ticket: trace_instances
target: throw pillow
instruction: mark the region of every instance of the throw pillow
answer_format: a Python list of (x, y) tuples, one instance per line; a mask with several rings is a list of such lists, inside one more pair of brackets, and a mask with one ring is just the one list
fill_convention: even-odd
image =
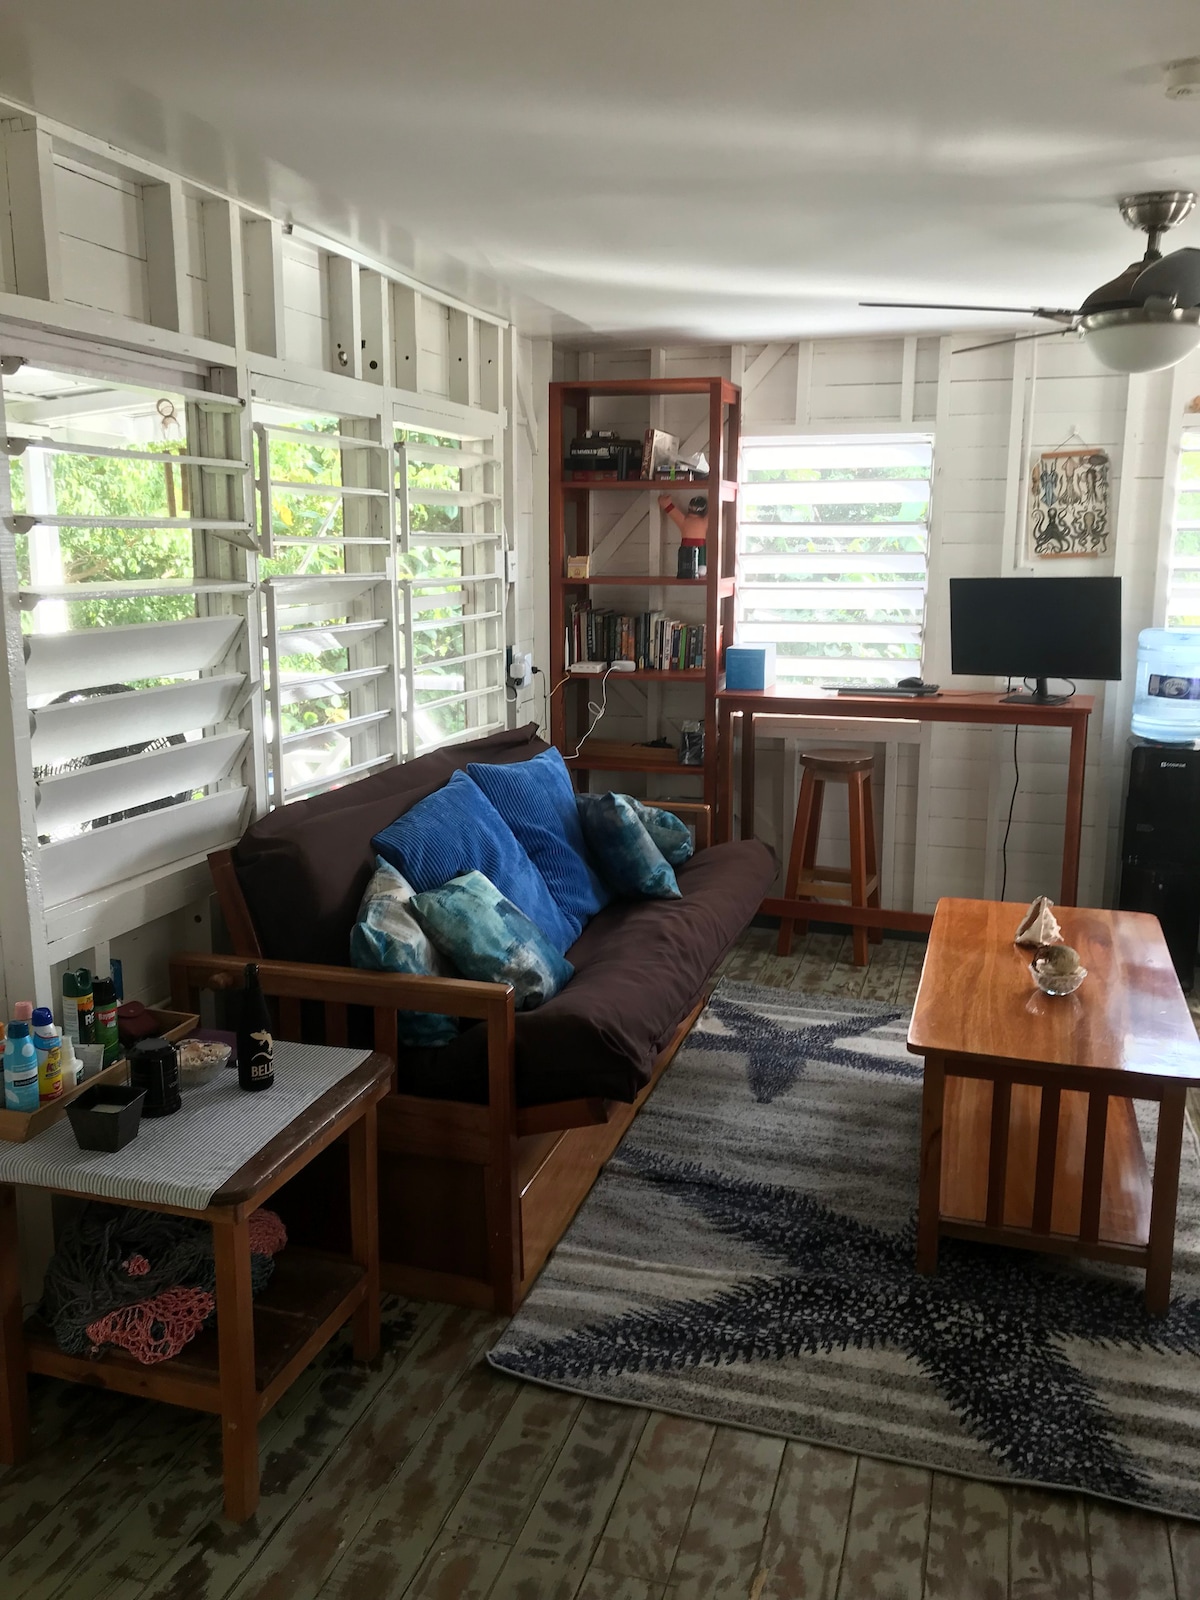
[[(364, 969), (422, 975), (461, 976), (433, 944), (409, 909), (413, 891), (403, 875), (381, 858), (377, 858), (375, 871), (364, 894), (350, 941), (350, 964)], [(435, 1046), (445, 1044), (457, 1036), (458, 1028), (455, 1018), (425, 1012), (397, 1011), (398, 1041), (408, 1046)]]
[(681, 898), (675, 874), (643, 824), (629, 796), (612, 793), (600, 795), (579, 795), (577, 804), (585, 838), (600, 872), (615, 894), (628, 898)]
[(585, 858), (585, 845), (571, 780), (559, 751), (551, 748), (526, 761), (503, 765), (472, 763), (465, 770), (499, 812), (542, 875), (558, 907), (577, 933), (612, 898)]
[(430, 892), (454, 878), (477, 869), (543, 931), (559, 954), (575, 941), (573, 929), (556, 905), (545, 882), (499, 813), (465, 771), (456, 771), (443, 788), (419, 801), (371, 840), (377, 853), (404, 874), (417, 892)]
[(436, 945), (465, 976), (482, 981), (511, 983), (517, 1010), (530, 1010), (551, 999), (574, 974), (574, 968), (555, 950), (543, 932), (477, 870), (455, 878), (434, 891), (414, 895), (412, 907)]
[(694, 845), (690, 831), (683, 820), (670, 811), (645, 804), (631, 796), (626, 796), (649, 835), (670, 865), (680, 866), (694, 854)]

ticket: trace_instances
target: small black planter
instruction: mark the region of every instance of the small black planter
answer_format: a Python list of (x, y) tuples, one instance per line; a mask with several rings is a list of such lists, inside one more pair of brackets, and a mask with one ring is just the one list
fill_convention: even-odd
[[(77, 1142), (81, 1149), (109, 1152), (117, 1151), (137, 1136), (145, 1091), (127, 1086), (113, 1086), (103, 1085), (86, 1092), (67, 1107), (67, 1113)], [(99, 1109), (115, 1105), (115, 1110)]]

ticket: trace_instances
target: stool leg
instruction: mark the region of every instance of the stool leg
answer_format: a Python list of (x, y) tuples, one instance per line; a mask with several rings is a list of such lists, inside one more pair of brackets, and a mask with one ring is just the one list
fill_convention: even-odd
[[(863, 773), (855, 772), (850, 774), (848, 787), (851, 905), (865, 907), (867, 903), (867, 843), (865, 830)], [(861, 925), (855, 925), (852, 932), (854, 965), (860, 967), (869, 964), (868, 929)]]
[[(878, 869), (873, 801), (872, 774), (869, 770), (864, 776), (864, 822), (867, 850), (866, 877), (878, 879)], [(874, 927), (869, 930), (869, 942), (877, 944), (883, 943), (883, 927)], [(868, 904), (874, 908), (878, 908), (880, 904), (878, 880), (875, 887), (868, 894)]]
[[(808, 826), (802, 850), (800, 879), (802, 885), (815, 870), (823, 811), (825, 784), (821, 777), (815, 775), (812, 781), (814, 790)], [(806, 936), (810, 927), (806, 920), (796, 920), (795, 931), (801, 937)]]
[[(784, 898), (790, 900), (796, 898), (808, 840), (814, 818), (819, 826), (821, 803), (820, 789), (807, 769), (803, 774), (785, 880)], [(781, 920), (777, 945), (777, 955), (784, 956), (790, 955), (795, 919), (785, 917)], [(807, 932), (807, 923), (801, 923), (802, 932)]]

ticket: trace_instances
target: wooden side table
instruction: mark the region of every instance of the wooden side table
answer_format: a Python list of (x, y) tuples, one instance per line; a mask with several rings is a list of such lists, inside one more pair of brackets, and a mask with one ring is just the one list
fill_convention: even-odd
[[(15, 1187), (0, 1184), (0, 1459), (13, 1464), (28, 1453), (30, 1440), (26, 1374), (36, 1373), (218, 1414), (222, 1420), (225, 1512), (240, 1523), (253, 1513), (259, 1501), (258, 1422), (343, 1324), (352, 1319), (354, 1357), (367, 1361), (377, 1354), (380, 1340), (376, 1144), (376, 1108), (391, 1086), (395, 1068), (389, 1058), (373, 1053), (335, 1084), (220, 1187), (202, 1211), (159, 1205), (141, 1208), (206, 1221), (212, 1225), (216, 1276), (217, 1328), (200, 1333), (177, 1357), (146, 1367), (122, 1351), (109, 1351), (97, 1359), (64, 1355), (37, 1316), (22, 1326)], [(256, 1301), (251, 1293), (249, 1217), (286, 1182), (341, 1135), (348, 1135), (352, 1249), (350, 1260), (288, 1246), (278, 1258), (270, 1286)]]

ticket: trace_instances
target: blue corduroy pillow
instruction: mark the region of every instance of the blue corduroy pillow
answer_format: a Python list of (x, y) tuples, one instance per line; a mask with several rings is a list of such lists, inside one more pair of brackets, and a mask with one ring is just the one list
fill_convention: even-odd
[(559, 751), (551, 748), (524, 762), (499, 765), (472, 763), (465, 769), (502, 816), (543, 877), (559, 909), (578, 932), (612, 897), (586, 859), (586, 849), (571, 780)]
[(629, 797), (612, 792), (600, 795), (585, 794), (577, 796), (577, 804), (586, 842), (602, 875), (615, 894), (626, 898), (682, 898), (674, 872), (643, 824)]
[(431, 891), (467, 872), (480, 871), (499, 891), (538, 926), (560, 954), (574, 941), (574, 929), (558, 908), (542, 877), (494, 806), (464, 771), (456, 771), (443, 788), (424, 798), (371, 840), (375, 851), (404, 875), (418, 893)]
[(433, 941), (464, 975), (482, 981), (511, 983), (515, 992), (516, 1009), (531, 1010), (553, 997), (574, 974), (574, 968), (551, 945), (544, 933), (479, 872), (473, 871), (455, 878), (438, 889), (413, 896), (412, 908)]
[[(350, 939), (350, 964), (363, 969), (421, 975), (461, 977), (450, 961), (435, 947), (411, 911), (412, 889), (401, 873), (382, 858), (377, 858), (376, 870), (367, 886)], [(441, 1046), (458, 1036), (458, 1026), (455, 1018), (432, 1013), (399, 1010), (397, 1017), (398, 1042), (412, 1046)]]

